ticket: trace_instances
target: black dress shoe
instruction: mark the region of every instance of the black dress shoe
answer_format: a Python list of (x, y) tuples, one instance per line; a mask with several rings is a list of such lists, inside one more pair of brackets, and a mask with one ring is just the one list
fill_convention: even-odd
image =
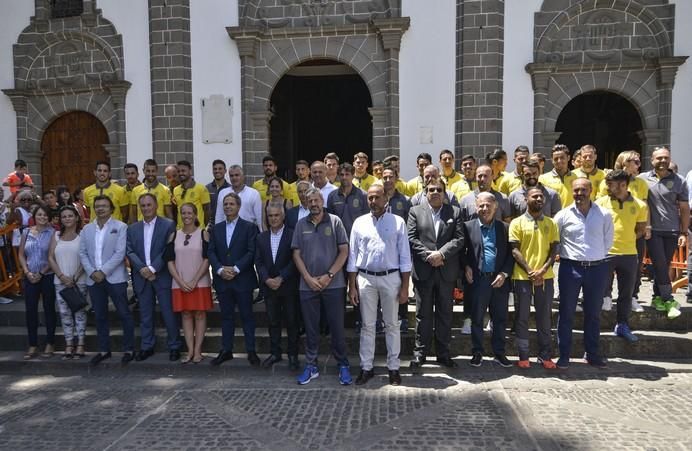
[(134, 356), (132, 352), (125, 352), (122, 357), (121, 359), (121, 363), (124, 365), (128, 364), (130, 362), (134, 359)]
[(102, 362), (104, 360), (111, 358), (111, 352), (107, 352), (105, 353), (99, 353), (97, 354), (91, 359), (90, 364), (91, 366), (95, 366)]
[(410, 367), (413, 368), (419, 368), (426, 363), (426, 357), (421, 355), (414, 355), (414, 356), (410, 363)]
[(260, 360), (256, 353), (254, 352), (249, 352), (247, 358), (249, 362), (252, 366), (259, 366), (260, 364)]
[(278, 356), (271, 354), (262, 362), (262, 367), (266, 368), (270, 368), (271, 367), (276, 363), (282, 361), (282, 360), (281, 356)]
[(150, 350), (140, 350), (135, 356), (135, 361), (143, 361), (154, 355), (154, 350), (152, 349), (148, 349)]
[(230, 351), (225, 351), (221, 350), (215, 358), (210, 361), (211, 365), (216, 366), (217, 366), (224, 362), (228, 360), (232, 360), (234, 357), (233, 358), (233, 353)]
[(288, 356), (289, 368), (291, 371), (295, 371), (299, 369), (299, 361), (297, 356)]
[(483, 355), (481, 353), (477, 352), (473, 354), (472, 358), (469, 363), (470, 366), (476, 367), (480, 367), (482, 364), (483, 359)]
[(437, 363), (448, 368), (455, 368), (459, 365), (449, 357), (438, 357), (436, 360)]
[(401, 385), (401, 378), (399, 370), (390, 370), (388, 371), (389, 375), (389, 384), (394, 386), (398, 386)]
[(169, 361), (174, 362), (179, 360), (181, 356), (181, 354), (179, 350), (171, 350), (169, 353)]
[(375, 376), (374, 370), (364, 370), (362, 368), (355, 382), (356, 385), (363, 385)]
[(504, 354), (497, 354), (494, 359), (493, 361), (506, 368), (509, 368), (513, 366), (512, 364), (507, 358)]

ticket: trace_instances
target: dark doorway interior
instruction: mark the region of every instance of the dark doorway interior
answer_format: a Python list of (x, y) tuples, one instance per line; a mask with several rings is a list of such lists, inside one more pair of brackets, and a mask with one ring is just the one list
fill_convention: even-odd
[(617, 94), (604, 91), (594, 91), (577, 96), (567, 104), (561, 113), (557, 121), (556, 130), (563, 132), (557, 142), (567, 145), (573, 151), (586, 144), (592, 144), (598, 149), (598, 167), (603, 168), (612, 168), (617, 155), (623, 150), (635, 150), (641, 153), (642, 143), (638, 132), (642, 131), (642, 123), (638, 111), (627, 99)]
[(372, 106), (369, 90), (361, 77), (345, 65), (329, 60), (319, 60), (301, 64), (280, 79), (271, 96), (271, 106), (273, 115), (270, 124), (270, 146), (272, 155), (278, 160), (279, 175), (289, 180), (295, 180), (294, 162), (301, 159), (310, 162), (323, 159), (325, 153), (336, 152), (340, 157), (342, 162), (351, 161), (353, 154), (362, 151), (372, 157), (372, 124), (368, 108)]

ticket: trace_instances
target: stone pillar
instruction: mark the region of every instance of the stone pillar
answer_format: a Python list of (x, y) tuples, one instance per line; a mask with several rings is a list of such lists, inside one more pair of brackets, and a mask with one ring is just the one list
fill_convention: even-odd
[(637, 134), (641, 140), (641, 156), (640, 156), (642, 164), (641, 169), (643, 171), (652, 169), (651, 161), (651, 157), (655, 147), (666, 145), (668, 144), (663, 144), (664, 137), (670, 134), (670, 130), (658, 129), (644, 129)]
[(113, 170), (112, 178), (123, 178), (122, 169), (127, 160), (126, 123), (125, 107), (127, 90), (128, 91), (132, 83), (125, 81), (111, 83), (108, 87), (110, 92), (116, 118), (115, 126), (117, 138), (117, 142), (108, 144), (113, 148), (107, 149)]
[(502, 145), (503, 54), (504, 50), (504, 0), (457, 0), (456, 108), (455, 121), (455, 150), (458, 158), (463, 153), (471, 153), (478, 158), (484, 158), (487, 153)]
[(534, 93), (534, 119), (533, 134), (534, 138), (533, 147), (533, 151), (542, 153), (549, 156), (552, 145), (556, 142), (548, 142), (544, 139), (545, 133), (551, 133), (555, 130), (545, 130), (545, 113), (547, 105), (548, 95), (548, 88), (551, 76), (549, 70), (539, 64), (531, 63), (526, 66), (526, 71), (530, 74)]
[(190, 0), (149, 0), (150, 50), (151, 85), (152, 105), (153, 151), (154, 159), (163, 166), (182, 160), (193, 161), (192, 102), (190, 31)]
[(386, 108), (380, 108), (372, 107), (368, 109), (372, 119), (373, 145), (372, 154), (373, 160), (378, 160), (382, 161), (386, 156), (390, 155), (388, 146), (387, 131), (386, 132), (387, 124), (387, 118), (388, 116)]

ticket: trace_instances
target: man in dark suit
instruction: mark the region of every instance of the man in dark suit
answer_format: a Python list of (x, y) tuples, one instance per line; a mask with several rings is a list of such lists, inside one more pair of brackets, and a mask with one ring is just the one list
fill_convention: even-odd
[(271, 343), (271, 355), (263, 361), (262, 366), (267, 368), (282, 360), (281, 339), (281, 324), (283, 317), (286, 321), (288, 340), (288, 354), (289, 366), (291, 370), (298, 370), (298, 313), (299, 307), (297, 294), (298, 286), (298, 274), (293, 261), (291, 245), (294, 230), (284, 226), (284, 206), (271, 204), (266, 207), (266, 214), (269, 225), (269, 230), (260, 233), (257, 239), (255, 258), (255, 264), (260, 281), (265, 287), (265, 295), (269, 325), (269, 331)]
[(295, 206), (286, 212), (285, 224), (289, 228), (295, 230), (296, 225), (299, 220), (307, 216), (309, 216), (310, 212), (305, 193), (311, 188), (310, 182), (306, 181), (299, 181), (296, 185), (297, 194), (300, 201), (298, 205)]
[(466, 295), (470, 297), (472, 308), (472, 358), (469, 365), (477, 367), (481, 365), (483, 354), (483, 322), (485, 313), (488, 309), (493, 321), (492, 345), (495, 356), (494, 361), (507, 368), (512, 365), (505, 355), (505, 335), (510, 287), (509, 276), (513, 268), (514, 261), (508, 239), (508, 224), (496, 219), (497, 200), (493, 194), (488, 192), (479, 192), (476, 201), (476, 210), (479, 217), (464, 223), (464, 234), (466, 238), (465, 250), (462, 259), (468, 289)]
[(411, 208), (408, 219), (408, 234), (413, 262), (413, 277), (416, 301), (416, 317), (417, 321), (414, 354), (411, 367), (419, 367), (426, 362), (426, 357), (431, 354), (432, 348), (433, 324), (437, 362), (449, 368), (457, 366), (450, 356), (451, 327), (453, 304), (453, 291), (459, 271), (459, 254), (463, 248), (464, 238), (459, 208), (444, 202), (445, 184), (440, 178), (434, 178), (429, 181), (425, 189), (427, 201)]
[(253, 264), (258, 230), (256, 226), (238, 216), (241, 204), (241, 198), (236, 192), (230, 192), (221, 199), (226, 219), (213, 226), (209, 244), (208, 256), (213, 272), (213, 284), (217, 294), (222, 316), (222, 338), (223, 348), (210, 364), (215, 366), (233, 358), (232, 350), (235, 330), (234, 320), (236, 304), (242, 319), (246, 350), (250, 364), (254, 366), (261, 364), (255, 350), (255, 321), (252, 309), (252, 292), (258, 285)]
[(158, 301), (167, 332), (167, 344), (170, 361), (177, 361), (180, 357), (179, 326), (172, 307), (171, 290), (172, 279), (163, 256), (168, 240), (175, 230), (175, 223), (171, 220), (157, 215), (157, 199), (152, 193), (146, 193), (139, 196), (138, 203), (143, 219), (131, 225), (127, 231), (127, 255), (131, 268), (133, 289), (139, 301), (141, 325), (141, 342), (140, 351), (135, 356), (135, 361), (143, 361), (154, 354), (155, 338), (155, 305)]

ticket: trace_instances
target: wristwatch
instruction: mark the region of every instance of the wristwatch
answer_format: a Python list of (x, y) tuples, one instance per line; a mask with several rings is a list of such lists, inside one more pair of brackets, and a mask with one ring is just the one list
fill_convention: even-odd
[(335, 278), (334, 277), (334, 273), (330, 272), (327, 272), (328, 277), (331, 279)]

